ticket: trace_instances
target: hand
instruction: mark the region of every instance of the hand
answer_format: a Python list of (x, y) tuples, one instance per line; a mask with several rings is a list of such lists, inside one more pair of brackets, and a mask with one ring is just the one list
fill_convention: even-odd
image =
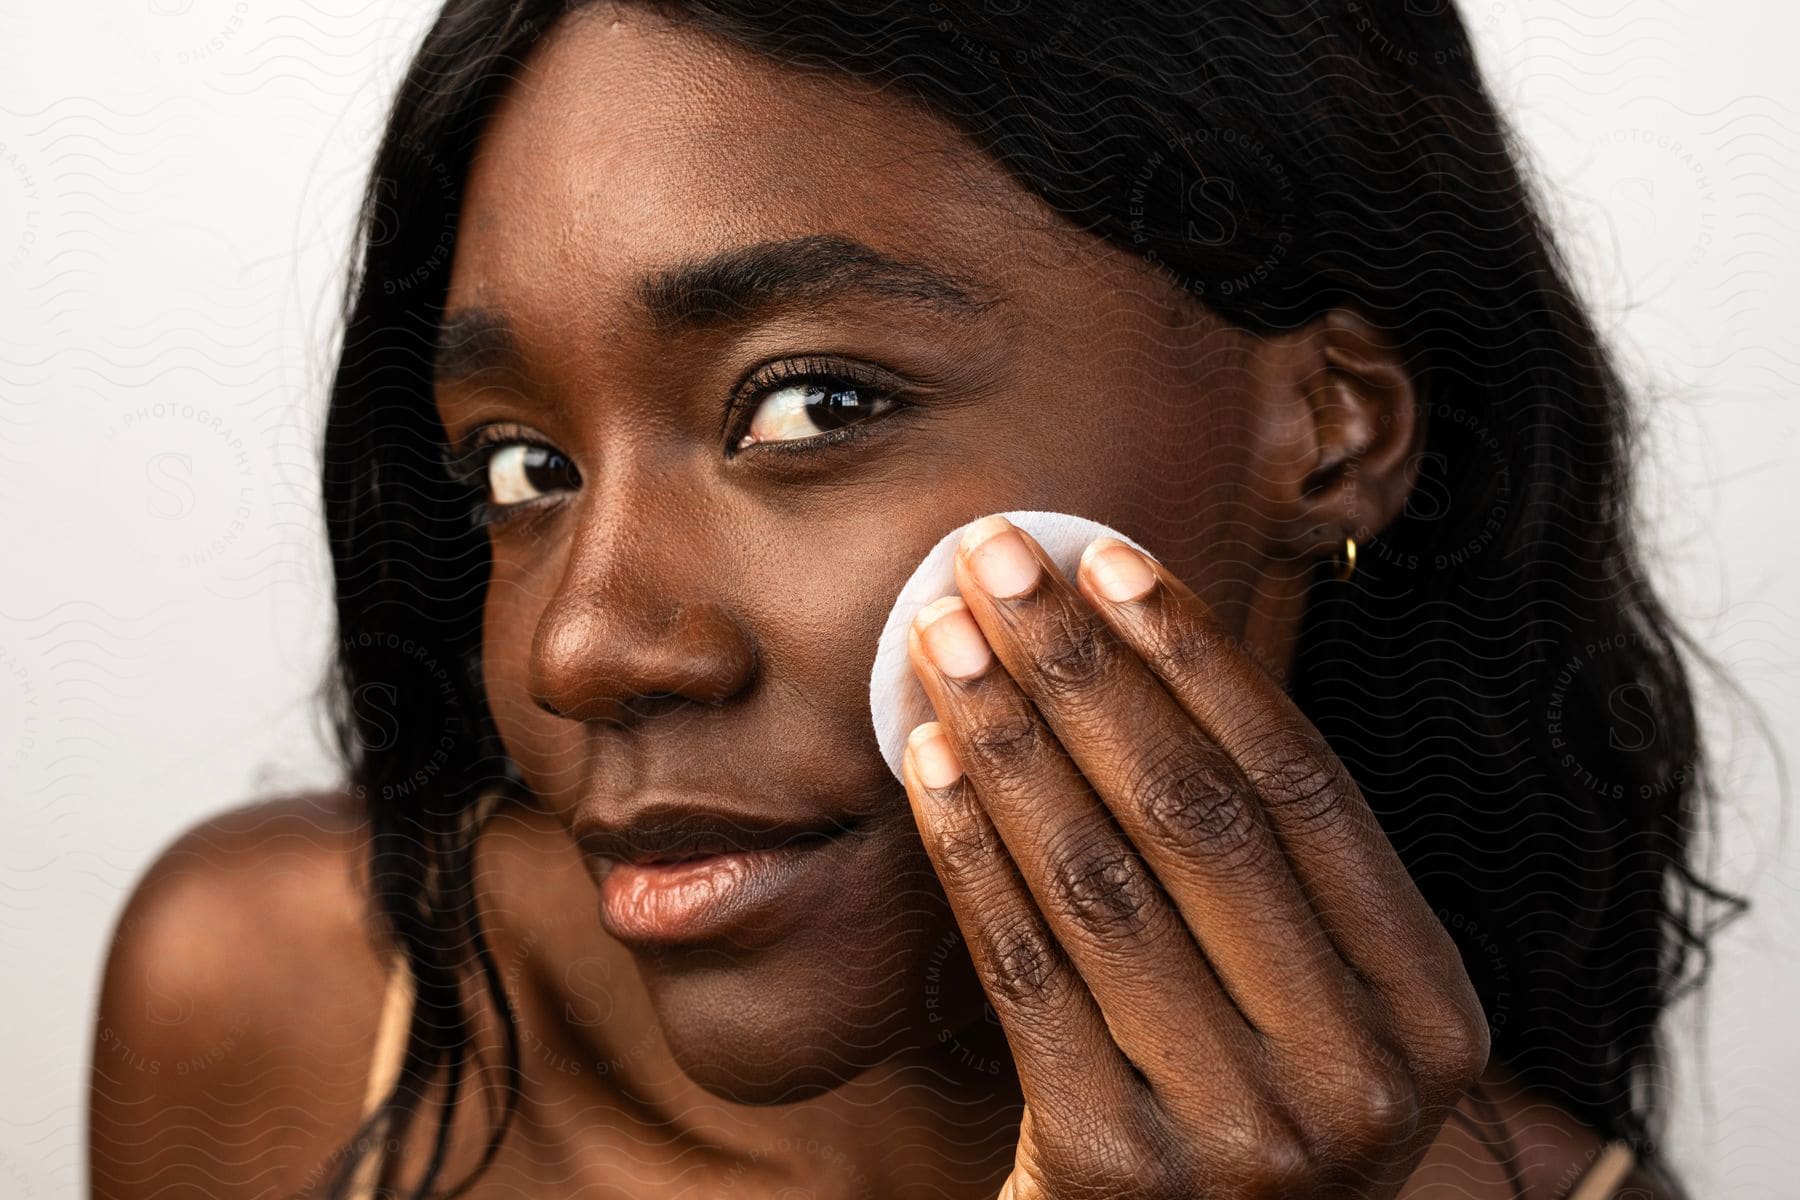
[(1014, 1168), (1001, 1200), (1080, 1198), (1394, 1196), (1488, 1057), (1486, 1020), (1454, 945), (1423, 900), (1344, 767), (1281, 689), (1222, 631), (1205, 603), (1162, 567), (1112, 538), (1087, 548), (1077, 592), (1026, 533), (993, 516), (970, 528), (955, 563), (960, 593), (927, 607), (911, 629), (911, 660), (940, 718), (913, 731), (902, 772), (920, 831), (1011, 1047), (1026, 1104)]

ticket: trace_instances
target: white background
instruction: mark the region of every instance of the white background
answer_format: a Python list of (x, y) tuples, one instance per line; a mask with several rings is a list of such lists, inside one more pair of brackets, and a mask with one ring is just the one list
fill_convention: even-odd
[[(334, 778), (313, 701), (329, 641), (328, 572), (315, 493), (315, 450), (356, 195), (399, 71), (430, 15), (429, 4), (352, 0), (10, 0), (0, 15), (0, 517), (6, 528), (0, 587), (0, 951), (0, 1195), (72, 1197), (82, 1188), (82, 1110), (92, 1002), (112, 920), (135, 878), (175, 832), (221, 806)], [(1498, 97), (1522, 131), (1559, 228), (1631, 375), (1652, 398), (1643, 500), (1656, 572), (1686, 623), (1759, 703), (1777, 741), (1800, 745), (1800, 537), (1796, 537), (1796, 379), (1800, 377), (1800, 100), (1792, 81), (1800, 8), (1779, 1), (1472, 0), (1463, 7)], [(1705, 705), (1728, 796), (1716, 863), (1725, 883), (1753, 894), (1755, 913), (1726, 936), (1707, 1008), (1682, 1012), (1676, 1152), (1699, 1196), (1743, 1198), (1800, 1195), (1789, 1160), (1799, 1119), (1800, 873), (1787, 850), (1775, 765), (1753, 727), (1713, 688)]]

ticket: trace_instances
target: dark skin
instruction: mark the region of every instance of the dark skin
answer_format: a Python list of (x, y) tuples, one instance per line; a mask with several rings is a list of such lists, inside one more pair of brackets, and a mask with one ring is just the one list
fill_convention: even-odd
[[(497, 813), (479, 842), (479, 887), (520, 1034), (525, 1088), (515, 1131), (475, 1194), (767, 1195), (972, 1197), (1514, 1194), (1496, 1148), (1512, 1135), (1527, 1195), (1560, 1196), (1597, 1147), (1594, 1133), (1506, 1078), (1458, 959), (1346, 775), (1281, 689), (1318, 561), (1393, 520), (1410, 487), (1417, 396), (1400, 356), (1378, 329), (1348, 310), (1272, 339), (1221, 324), (1128, 253), (1075, 232), (929, 113), (843, 76), (800, 73), (634, 11), (598, 6), (552, 32), (494, 116), (468, 180), (446, 313), (505, 334), (446, 370), (436, 400), (452, 443), (487, 439), (494, 560), (483, 646), (491, 707), (536, 802)], [(363, 920), (362, 826), (352, 797), (246, 809), (196, 830), (165, 855), (131, 902), (109, 965), (96, 1052), (91, 1161), (98, 1196), (273, 1195), (294, 1191), (354, 1127), (382, 993), (382, 964)], [(800, 917), (700, 947), (628, 948), (594, 920), (596, 863), (576, 839), (653, 798), (726, 793), (851, 829)], [(887, 773), (866, 723), (868, 673), (886, 609), (916, 560), (948, 529), (1014, 507), (1073, 511), (1125, 529), (1154, 553), (1148, 594), (1122, 605), (1046, 571), (1014, 598), (995, 598), (959, 563), (959, 600), (914, 644), (914, 665), (940, 715), (909, 754), (905, 788)], [(807, 286), (739, 306), (712, 292), (700, 313), (646, 303), (647, 278), (747, 247), (806, 259)], [(759, 366), (804, 360), (810, 371), (857, 371), (856, 437), (803, 453), (780, 448), (820, 436), (768, 386), (721, 413)], [(475, 1164), (485, 1115), (474, 1095), (461, 1104), (451, 1169)], [(951, 679), (928, 653), (958, 628), (974, 636)], [(525, 472), (495, 449), (523, 442), (558, 455)]]

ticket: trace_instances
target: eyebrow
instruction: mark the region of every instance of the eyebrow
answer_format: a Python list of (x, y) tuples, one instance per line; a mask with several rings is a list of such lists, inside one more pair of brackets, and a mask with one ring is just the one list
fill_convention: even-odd
[(944, 270), (887, 255), (851, 238), (827, 234), (751, 244), (660, 270), (639, 283), (636, 297), (655, 324), (666, 329), (679, 329), (744, 318), (757, 310), (821, 298), (821, 293), (858, 290), (918, 304), (957, 320), (977, 316), (997, 301), (975, 299), (973, 287)]
[[(976, 285), (940, 267), (884, 254), (853, 238), (827, 234), (749, 244), (658, 269), (638, 282), (633, 298), (655, 327), (667, 335), (749, 318), (764, 311), (802, 302), (814, 302), (854, 290), (914, 304), (952, 320), (965, 321), (979, 316), (1000, 302), (1000, 297), (984, 297)], [(440, 383), (463, 379), (492, 367), (516, 366), (520, 359), (518, 342), (505, 315), (491, 308), (465, 307), (445, 313), (439, 325), (433, 355), (434, 376)]]
[(433, 348), (432, 367), (434, 380), (440, 384), (467, 379), (487, 369), (517, 366), (521, 356), (510, 324), (504, 315), (494, 309), (482, 307), (464, 307), (444, 313), (438, 327)]

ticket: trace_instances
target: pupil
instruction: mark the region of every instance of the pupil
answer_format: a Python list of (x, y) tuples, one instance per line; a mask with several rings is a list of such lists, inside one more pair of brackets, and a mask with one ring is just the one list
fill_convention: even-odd
[(533, 488), (541, 492), (564, 489), (573, 486), (571, 478), (573, 474), (572, 465), (563, 455), (541, 446), (527, 447), (524, 459), (524, 472), (527, 480)]
[(856, 387), (852, 386), (831, 390), (815, 385), (808, 388), (806, 408), (807, 417), (823, 432), (849, 425), (866, 410)]

